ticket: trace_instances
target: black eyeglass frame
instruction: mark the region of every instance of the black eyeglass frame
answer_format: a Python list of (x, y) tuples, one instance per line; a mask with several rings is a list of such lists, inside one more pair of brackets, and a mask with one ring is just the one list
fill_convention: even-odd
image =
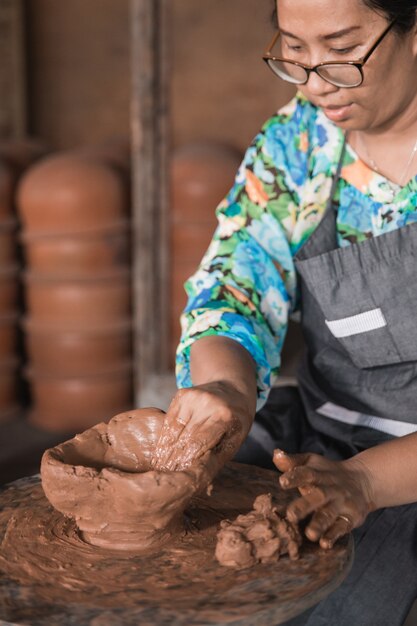
[(292, 64), (305, 70), (307, 75), (305, 81), (301, 82), (295, 82), (292, 84), (303, 85), (308, 82), (311, 72), (315, 72), (325, 81), (338, 87), (342, 87), (320, 74), (320, 68), (324, 66), (336, 66), (345, 65), (355, 67), (360, 71), (361, 81), (354, 85), (343, 86), (343, 88), (352, 88), (360, 86), (363, 82), (364, 78), (363, 67), (372, 54), (397, 21), (393, 20), (378, 38), (366, 54), (356, 61), (331, 61), (323, 62), (314, 66), (308, 66), (294, 60), (273, 56), (271, 52), (281, 34), (280, 30), (277, 31), (269, 45), (267, 47), (262, 57), (268, 66), (275, 75), (285, 80), (276, 73), (269, 64), (269, 61), (275, 61)]

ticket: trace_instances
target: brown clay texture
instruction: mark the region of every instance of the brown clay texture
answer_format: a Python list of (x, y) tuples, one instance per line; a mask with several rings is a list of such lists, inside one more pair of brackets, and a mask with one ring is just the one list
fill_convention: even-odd
[(150, 555), (100, 549), (82, 541), (73, 522), (53, 509), (46, 499), (37, 478), (22, 479), (0, 491), (0, 618), (17, 625), (46, 626), (156, 626), (218, 626), (228, 624), (236, 626), (269, 626), (281, 623), (317, 602), (337, 587), (348, 572), (352, 557), (352, 540), (346, 537), (330, 551), (323, 551), (307, 541), (303, 544), (299, 561), (291, 561), (285, 556), (276, 565), (258, 564), (251, 568), (237, 571), (222, 567), (214, 558), (216, 535), (221, 520), (249, 512), (256, 497), (266, 492), (273, 493), (275, 504), (282, 508), (291, 496), (277, 489), (277, 473), (243, 465), (228, 464), (215, 480), (211, 496), (204, 495), (194, 498), (185, 515), (186, 530), (157, 552)]

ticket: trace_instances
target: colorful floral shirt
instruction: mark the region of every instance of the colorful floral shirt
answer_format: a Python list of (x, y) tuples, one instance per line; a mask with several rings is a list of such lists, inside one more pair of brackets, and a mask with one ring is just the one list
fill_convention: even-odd
[[(288, 318), (299, 310), (300, 302), (293, 257), (318, 225), (325, 211), (343, 141), (343, 132), (301, 94), (297, 94), (293, 100), (267, 121), (248, 149), (230, 192), (217, 208), (218, 227), (197, 271), (185, 284), (189, 300), (181, 318), (182, 336), (177, 352), (177, 383), (179, 387), (191, 386), (189, 355), (191, 345), (196, 339), (209, 335), (222, 335), (236, 340), (250, 352), (257, 366), (258, 394), (258, 409), (263, 404), (279, 373), (281, 351), (286, 334)], [(417, 221), (417, 176), (402, 189), (368, 167), (348, 144), (335, 197), (338, 204), (337, 233), (339, 246), (350, 245)]]

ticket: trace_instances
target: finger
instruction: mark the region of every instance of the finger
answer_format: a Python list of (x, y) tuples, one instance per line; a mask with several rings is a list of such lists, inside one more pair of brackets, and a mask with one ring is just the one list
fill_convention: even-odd
[(306, 464), (311, 456), (309, 453), (301, 454), (293, 454), (291, 455), (282, 450), (278, 448), (274, 450), (273, 457), (273, 462), (278, 469), (283, 472), (286, 472), (298, 466)]
[(213, 415), (209, 415), (204, 421), (199, 423), (197, 428), (192, 431), (184, 429), (182, 434), (182, 438), (186, 443), (180, 460), (183, 466), (187, 466), (202, 456), (207, 452), (215, 448), (225, 434), (226, 430), (226, 424), (222, 422), (213, 422)]
[(322, 484), (326, 479), (322, 473), (308, 466), (298, 466), (282, 474), (279, 479), (280, 484), (283, 489), (287, 489), (298, 488), (313, 485)]
[(334, 505), (334, 503), (330, 503), (315, 512), (305, 531), (306, 536), (312, 541), (317, 541), (322, 538), (325, 534), (335, 523), (337, 519), (337, 510)]
[(179, 415), (179, 408), (178, 404), (176, 408), (171, 408), (170, 406), (171, 412), (167, 417), (164, 422), (159, 439), (156, 445), (153, 457), (153, 466), (163, 470), (173, 453), (175, 446), (187, 424), (187, 421), (191, 420), (192, 414), (192, 410), (182, 406), (181, 413), (181, 420), (178, 419)]
[(337, 540), (347, 534), (351, 531), (353, 527), (353, 523), (346, 519), (342, 517), (336, 517), (335, 521), (331, 527), (327, 531), (320, 539), (320, 546), (324, 549), (331, 549)]
[(312, 488), (308, 494), (302, 497), (296, 499), (289, 504), (287, 508), (286, 515), (287, 519), (292, 522), (297, 522), (326, 504), (327, 504), (329, 497), (325, 490), (318, 488)]

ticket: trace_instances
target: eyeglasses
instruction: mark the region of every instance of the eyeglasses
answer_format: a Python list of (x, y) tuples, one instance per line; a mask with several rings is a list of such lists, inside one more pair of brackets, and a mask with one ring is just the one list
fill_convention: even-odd
[(293, 60), (272, 56), (271, 51), (276, 44), (280, 35), (279, 29), (264, 53), (263, 58), (275, 75), (288, 82), (298, 85), (303, 85), (307, 83), (311, 72), (314, 72), (327, 82), (338, 87), (351, 88), (361, 85), (364, 79), (363, 66), (396, 22), (392, 21), (389, 25), (378, 38), (367, 53), (360, 59), (356, 61), (347, 61), (343, 62), (335, 61), (324, 62), (314, 66), (308, 66)]

